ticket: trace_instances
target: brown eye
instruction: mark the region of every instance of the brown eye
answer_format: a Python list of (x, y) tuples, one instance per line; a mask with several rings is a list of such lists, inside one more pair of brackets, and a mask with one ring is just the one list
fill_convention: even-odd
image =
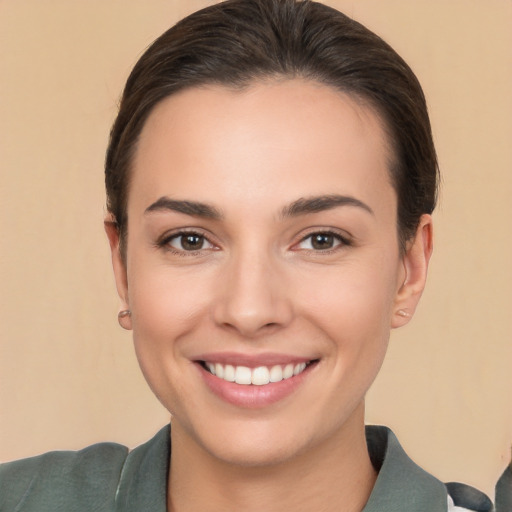
[(179, 251), (196, 251), (204, 249), (209, 249), (214, 246), (203, 236), (199, 234), (195, 233), (182, 233), (172, 237), (168, 243), (171, 247)]
[(335, 242), (334, 236), (330, 234), (319, 233), (311, 236), (311, 244), (313, 249), (320, 250), (329, 249), (333, 247)]
[(313, 233), (304, 238), (298, 245), (298, 249), (301, 249), (317, 251), (323, 251), (335, 248), (341, 245), (347, 245), (347, 242), (340, 236), (336, 234), (328, 232), (316, 232), (318, 233)]

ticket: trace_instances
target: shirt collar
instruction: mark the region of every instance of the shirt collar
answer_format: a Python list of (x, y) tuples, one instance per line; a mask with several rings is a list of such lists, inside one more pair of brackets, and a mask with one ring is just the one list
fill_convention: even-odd
[(152, 439), (130, 452), (125, 461), (121, 474), (115, 498), (115, 512), (139, 512), (143, 510), (150, 510), (154, 512), (167, 512), (166, 495), (170, 454), (170, 426), (168, 425), (160, 430)]
[(391, 430), (381, 426), (367, 426), (365, 430), (371, 461), (379, 472), (375, 485), (363, 512), (382, 512), (386, 511), (401, 512), (432, 512), (447, 511), (447, 492), (444, 484), (426, 472), (414, 463), (407, 455)]

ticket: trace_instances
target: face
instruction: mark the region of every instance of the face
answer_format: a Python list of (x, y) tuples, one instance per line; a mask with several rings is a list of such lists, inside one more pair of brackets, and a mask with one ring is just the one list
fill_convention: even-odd
[(116, 233), (110, 232), (118, 289), (124, 306), (133, 312), (128, 325), (133, 329), (136, 352), (145, 377), (157, 397), (173, 415), (173, 429), (192, 446), (219, 459), (235, 463), (262, 464), (283, 461), (363, 428), (363, 398), (381, 366), (391, 328), (405, 322), (421, 294), (430, 244), (430, 219), (425, 216), (406, 254), (400, 254), (397, 233), (396, 195), (389, 178), (390, 151), (378, 117), (368, 108), (329, 87), (297, 80), (256, 83), (242, 92), (216, 86), (186, 90), (161, 102), (146, 121), (135, 156), (129, 195), (126, 266), (119, 256)]

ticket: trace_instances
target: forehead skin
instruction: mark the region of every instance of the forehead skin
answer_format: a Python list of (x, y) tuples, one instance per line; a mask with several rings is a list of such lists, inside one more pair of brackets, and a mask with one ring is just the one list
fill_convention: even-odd
[[(128, 215), (139, 215), (158, 197), (154, 195), (167, 187), (166, 194), (173, 195), (172, 183), (163, 185), (173, 175), (180, 180), (180, 194), (211, 203), (211, 191), (216, 190), (218, 204), (223, 204), (223, 197), (248, 208), (263, 196), (268, 199), (269, 192), (278, 201), (280, 193), (283, 201), (303, 197), (306, 180), (310, 195), (334, 192), (348, 194), (363, 200), (370, 190), (364, 190), (368, 180), (374, 183), (372, 201), (396, 213), (396, 197), (389, 174), (390, 150), (380, 119), (373, 110), (331, 87), (309, 81), (293, 80), (258, 82), (242, 90), (214, 86), (187, 89), (162, 101), (150, 115), (142, 131), (134, 158), (128, 211)], [(344, 184), (344, 175), (358, 172), (357, 180)], [(169, 175), (152, 171), (167, 168)]]

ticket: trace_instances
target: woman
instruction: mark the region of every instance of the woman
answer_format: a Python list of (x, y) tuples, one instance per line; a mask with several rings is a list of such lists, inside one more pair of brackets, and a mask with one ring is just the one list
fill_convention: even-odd
[(137, 357), (151, 389), (172, 415), (172, 427), (130, 453), (119, 445), (101, 444), (77, 453), (52, 454), (3, 466), (2, 510), (209, 510), (293, 508), (299, 510), (444, 510), (455, 505), (474, 510), (490, 510), (491, 504), (478, 491), (458, 485), (445, 486), (410, 461), (389, 429), (364, 427), (364, 398), (383, 361), (391, 328), (401, 327), (411, 319), (423, 290), (432, 248), (432, 214), (437, 192), (437, 164), (423, 92), (410, 68), (387, 44), (356, 22), (321, 4), (280, 0), (232, 0), (191, 15), (160, 37), (139, 60), (128, 80), (107, 151), (106, 176), (108, 215), (104, 224), (110, 244), (117, 287), (123, 306), (119, 314), (120, 325), (133, 331)]

